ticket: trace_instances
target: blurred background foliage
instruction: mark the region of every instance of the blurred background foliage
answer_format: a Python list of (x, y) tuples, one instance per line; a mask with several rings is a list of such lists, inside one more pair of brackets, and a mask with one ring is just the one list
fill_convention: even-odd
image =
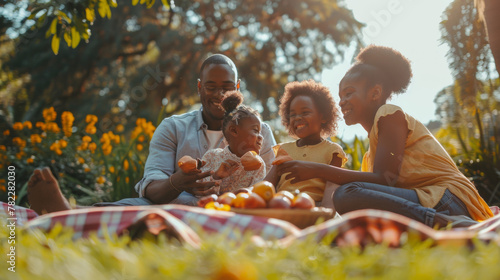
[[(85, 191), (87, 196), (107, 184), (115, 186), (117, 178), (129, 178), (129, 191), (140, 178), (144, 162), (129, 157), (147, 157), (147, 150), (128, 149), (139, 136), (130, 136), (137, 125), (136, 119), (149, 120), (154, 127), (165, 117), (191, 110), (200, 102), (195, 87), (201, 62), (211, 53), (222, 53), (234, 59), (242, 79), (246, 102), (259, 110), (266, 121), (278, 119), (277, 105), (285, 84), (290, 80), (319, 79), (323, 68), (332, 66), (343, 59), (344, 52), (350, 45), (360, 45), (361, 25), (341, 1), (308, 0), (304, 1), (182, 1), (174, 2), (145, 0), (137, 1), (90, 0), (86, 1), (8, 1), (2, 7), (0, 14), (0, 127), (2, 143), (6, 149), (4, 166), (15, 165), (18, 171), (18, 185), (23, 186), (36, 166), (50, 166), (56, 174), (68, 174), (59, 178), (63, 188), (82, 202)], [(33, 124), (46, 122), (42, 113), (52, 107), (57, 118), (48, 122), (62, 124), (62, 112), (70, 112), (74, 115), (73, 135), (69, 137), (54, 131), (45, 131)], [(85, 158), (78, 150), (85, 135), (89, 136), (85, 123), (87, 114), (95, 115), (97, 119), (93, 141), (98, 147)], [(117, 133), (119, 127), (123, 127), (117, 149), (108, 155), (103, 154), (100, 139), (110, 131)], [(118, 176), (110, 171), (110, 166), (121, 173), (125, 157), (137, 164), (136, 176)], [(127, 190), (118, 196), (117, 191), (105, 190), (103, 195), (91, 197), (87, 203), (103, 200), (113, 200), (133, 195)], [(92, 161), (93, 175), (78, 176), (86, 169), (79, 162), (80, 158), (87, 163)], [(50, 146), (61, 139), (68, 143), (60, 155)], [(34, 132), (17, 124), (31, 121)], [(32, 142), (31, 134), (41, 135), (43, 142)], [(277, 128), (275, 132), (278, 141), (287, 134)], [(81, 190), (72, 189), (76, 183), (67, 178), (74, 178)]]
[[(132, 132), (147, 123), (154, 127), (165, 117), (197, 108), (199, 100), (195, 87), (200, 64), (210, 53), (223, 53), (234, 59), (243, 82), (242, 89), (247, 103), (261, 112), (263, 119), (272, 125), (277, 142), (288, 141), (287, 134), (281, 127), (277, 109), (284, 85), (290, 80), (319, 79), (323, 69), (334, 65), (344, 58), (344, 52), (351, 46), (361, 47), (361, 23), (355, 20), (343, 1), (307, 0), (204, 1), (100, 0), (41, 1), (37, 0), (6, 0), (0, 7), (0, 113), (1, 165), (14, 164), (25, 182), (36, 166), (49, 165), (56, 174), (68, 172), (84, 190), (69, 189), (75, 182), (67, 183), (68, 193), (85, 202), (112, 200), (133, 195), (132, 185), (142, 176), (143, 161), (147, 155), (147, 140)], [(500, 84), (481, 16), (473, 0), (454, 0), (444, 13), (441, 25), (442, 42), (449, 47), (448, 58), (455, 83), (437, 93), (435, 100), (439, 122), (431, 130), (456, 161), (462, 172), (473, 180), (482, 196), (491, 204), (500, 205), (499, 119)], [(367, 144), (366, 139), (333, 139), (342, 145), (349, 157), (347, 168), (359, 170)], [(52, 107), (57, 118), (51, 121), (62, 126), (62, 112), (71, 112), (74, 117), (71, 136), (37, 127), (36, 122), (46, 123), (43, 112)], [(105, 155), (101, 140), (110, 131), (120, 138), (113, 153)], [(79, 150), (85, 136), (90, 136), (97, 147), (94, 152)], [(95, 134), (88, 134), (86, 118), (89, 113), (96, 116)], [(121, 186), (127, 176), (130, 184), (101, 192), (101, 196), (90, 196), (104, 186)], [(59, 156), (52, 144), (66, 140), (68, 145)], [(136, 167), (135, 173), (124, 169), (125, 158)], [(32, 134), (44, 135), (43, 141), (38, 144)], [(142, 151), (137, 149), (138, 139), (144, 140)], [(85, 175), (85, 163), (95, 169)], [(26, 122), (32, 123), (33, 129), (25, 127)], [(117, 173), (110, 172), (111, 165)]]
[(500, 82), (488, 41), (484, 24), (473, 0), (454, 0), (444, 13), (441, 25), (442, 41), (450, 47), (447, 56), (451, 71), (456, 82), (437, 94), (435, 100), (437, 107), (436, 113), (443, 125), (435, 135), (456, 161), (458, 166), (465, 175), (472, 179), (481, 194), (489, 204), (500, 205), (500, 162), (499, 158), (500, 132), (500, 118), (499, 114), (500, 106)]
[[(40, 115), (42, 108), (53, 106), (57, 112), (68, 110), (74, 113), (77, 120), (90, 111), (106, 122), (104, 131), (135, 116), (154, 120), (161, 112), (162, 117), (184, 112), (199, 101), (195, 87), (201, 62), (211, 53), (223, 53), (234, 59), (245, 85), (249, 101), (255, 101), (265, 120), (275, 118), (279, 95), (288, 80), (319, 79), (323, 68), (332, 66), (343, 58), (344, 50), (353, 42), (359, 42), (361, 25), (339, 1), (308, 0), (304, 1), (270, 1), (266, 0), (248, 1), (180, 1), (167, 7), (157, 0), (149, 9), (145, 3), (133, 5), (134, 1), (118, 1), (116, 5), (110, 5), (112, 16), (97, 16), (100, 2), (114, 3), (114, 1), (101, 0), (94, 7), (96, 16), (93, 22), (79, 17), (89, 28), (90, 36), (85, 44), (82, 40), (74, 49), (62, 41), (56, 56), (51, 47), (51, 27), (54, 20), (59, 23), (57, 34), (70, 27), (65, 17), (76, 23), (78, 11), (89, 9), (94, 1), (12, 1), (4, 6), (19, 16), (26, 15), (20, 20), (3, 13), (2, 41), (10, 43), (2, 45), (2, 70), (8, 78), (1, 85), (2, 96), (1, 113), (8, 122), (34, 120)], [(38, 12), (34, 19), (28, 19), (30, 11)], [(23, 85), (15, 88), (9, 84), (14, 81)], [(160, 112), (162, 105), (168, 105)]]

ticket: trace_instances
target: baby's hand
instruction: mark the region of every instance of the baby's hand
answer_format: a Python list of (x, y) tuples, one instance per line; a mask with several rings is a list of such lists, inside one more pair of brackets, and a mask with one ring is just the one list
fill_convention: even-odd
[(222, 163), (221, 164), (219, 168), (214, 174), (212, 177), (216, 180), (219, 180), (229, 176), (230, 175), (239, 167), (238, 163), (232, 160), (228, 159)]

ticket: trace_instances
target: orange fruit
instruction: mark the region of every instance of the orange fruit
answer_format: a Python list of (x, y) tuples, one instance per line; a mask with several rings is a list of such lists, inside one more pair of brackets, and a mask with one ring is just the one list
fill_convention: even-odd
[(233, 199), (231, 206), (235, 207), (236, 208), (244, 208), (246, 203), (246, 200), (251, 196), (247, 193), (239, 193), (235, 196), (237, 197)]
[(266, 181), (262, 181), (253, 185), (253, 187), (252, 191), (257, 194), (265, 200), (266, 202), (273, 198), (275, 194), (275, 190), (274, 185), (270, 182)]

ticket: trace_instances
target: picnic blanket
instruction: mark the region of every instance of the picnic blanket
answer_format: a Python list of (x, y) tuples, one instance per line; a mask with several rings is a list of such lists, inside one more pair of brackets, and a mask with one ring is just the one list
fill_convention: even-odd
[(145, 234), (159, 235), (164, 234), (188, 246), (200, 247), (200, 234), (211, 234), (215, 233), (226, 234), (228, 238), (237, 239), (247, 234), (253, 235), (252, 239), (256, 244), (264, 246), (268, 241), (276, 241), (285, 246), (302, 239), (313, 238), (319, 242), (330, 236), (333, 246), (362, 246), (375, 243), (384, 243), (395, 248), (401, 246), (410, 238), (421, 240), (432, 240), (436, 245), (447, 244), (458, 244), (472, 247), (475, 240), (500, 243), (500, 218), (498, 207), (493, 207), (494, 217), (470, 227), (446, 230), (436, 230), (416, 221), (392, 212), (377, 210), (359, 210), (344, 215), (339, 219), (333, 219), (301, 230), (292, 224), (278, 219), (254, 216), (174, 204), (145, 206), (118, 206), (86, 208), (56, 212), (39, 216), (33, 210), (17, 206), (11, 207), (1, 201), (1, 219), (15, 219), (17, 225), (24, 230), (40, 229), (48, 232), (58, 224), (72, 229), (74, 233), (73, 238), (85, 238), (94, 233), (99, 237), (109, 234), (123, 235), (128, 234), (133, 238), (140, 238)]

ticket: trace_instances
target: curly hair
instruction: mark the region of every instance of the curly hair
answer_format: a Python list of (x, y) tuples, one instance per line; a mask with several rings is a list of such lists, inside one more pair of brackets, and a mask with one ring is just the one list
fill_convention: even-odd
[(324, 118), (326, 122), (321, 125), (321, 136), (324, 137), (334, 136), (337, 132), (339, 116), (339, 111), (329, 89), (325, 86), (311, 79), (300, 82), (295, 81), (287, 84), (283, 95), (280, 99), (279, 114), (281, 117), (282, 123), (286, 128), (290, 136), (297, 137), (292, 131), (290, 121), (290, 107), (293, 99), (298, 96), (310, 96), (319, 112)]
[(238, 125), (238, 120), (249, 117), (254, 116), (260, 119), (260, 114), (256, 110), (245, 105), (241, 105), (243, 101), (243, 95), (239, 91), (235, 90), (233, 91), (229, 91), (225, 94), (223, 99), (221, 103), (222, 106), (225, 110), (222, 127), (222, 132), (226, 138), (226, 128), (230, 125), (228, 124), (234, 123)]
[(345, 76), (356, 75), (366, 80), (366, 87), (371, 87), (377, 84), (381, 84), (387, 99), (393, 94), (400, 94), (406, 91), (412, 77), (411, 62), (398, 51), (392, 48), (383, 46), (369, 45), (360, 52), (356, 58), (356, 62), (348, 71)]

